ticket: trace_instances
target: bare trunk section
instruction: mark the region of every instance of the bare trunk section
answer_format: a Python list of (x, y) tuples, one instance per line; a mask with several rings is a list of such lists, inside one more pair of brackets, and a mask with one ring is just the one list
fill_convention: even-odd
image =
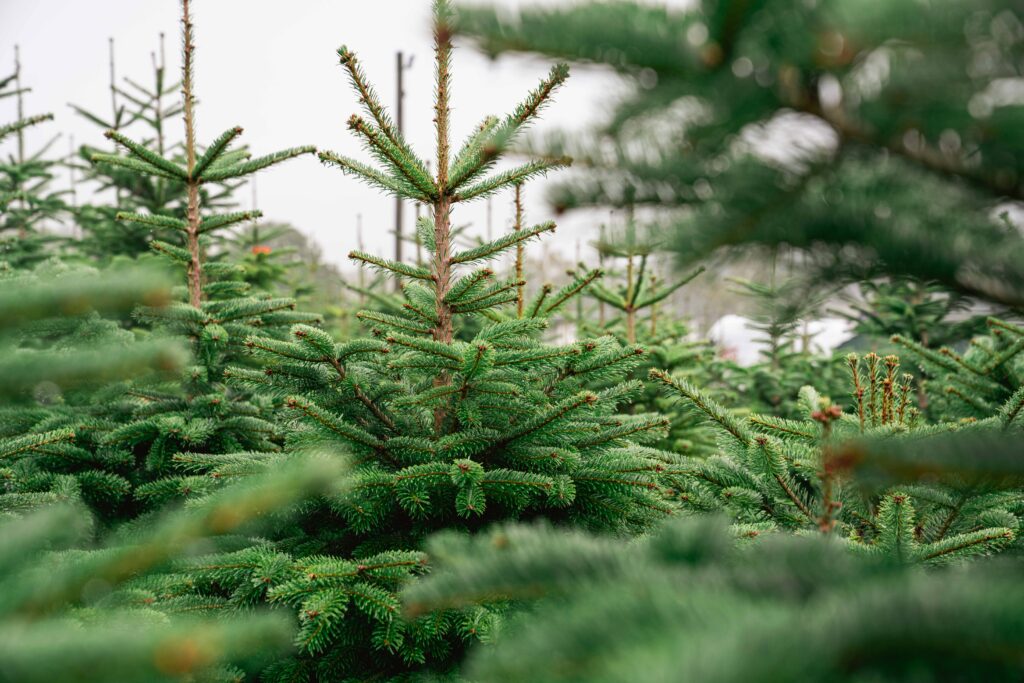
[(453, 339), (453, 329), (452, 312), (449, 304), (445, 300), (450, 290), (452, 275), (450, 227), (450, 200), (446, 197), (441, 197), (434, 206), (434, 217), (436, 250), (433, 265), (433, 275), (436, 286), (436, 306), (437, 324), (434, 329), (433, 335), (435, 340), (445, 343), (450, 343)]
[(202, 267), (201, 248), (199, 238), (200, 217), (199, 212), (199, 188), (197, 183), (189, 182), (187, 189), (187, 243), (190, 259), (188, 266), (188, 288), (190, 305), (197, 308), (201, 306), (202, 300)]
[(199, 181), (193, 177), (196, 161), (194, 102), (192, 75), (192, 59), (194, 51), (193, 36), (193, 27), (190, 14), (190, 0), (182, 0), (183, 50), (183, 76), (182, 83), (183, 111), (186, 138), (185, 147), (189, 177), (187, 183), (187, 245), (190, 256), (188, 268), (188, 279), (189, 301), (192, 306), (197, 308), (201, 306), (203, 296), (202, 287), (203, 282), (201, 245), (199, 241), (200, 223), (200, 210)]
[[(449, 345), (453, 339), (452, 311), (446, 299), (451, 287), (452, 271), (452, 254), (450, 216), (452, 203), (449, 194), (449, 90), (450, 80), (449, 63), (452, 46), (451, 39), (451, 28), (445, 18), (435, 22), (434, 33), (437, 68), (436, 73), (435, 116), (437, 150), (437, 175), (436, 179), (437, 197), (433, 204), (436, 251), (432, 268), (436, 291), (436, 309), (437, 323), (433, 331), (434, 340)], [(435, 430), (439, 435), (443, 430), (447, 412), (442, 405), (434, 409)], [(450, 385), (451, 379), (447, 372), (441, 371), (435, 379), (434, 386)]]
[(634, 257), (630, 253), (627, 263), (627, 290), (626, 299), (627, 303), (626, 310), (626, 330), (627, 340), (629, 344), (636, 344), (636, 318), (633, 299), (636, 291), (636, 286), (634, 282)]

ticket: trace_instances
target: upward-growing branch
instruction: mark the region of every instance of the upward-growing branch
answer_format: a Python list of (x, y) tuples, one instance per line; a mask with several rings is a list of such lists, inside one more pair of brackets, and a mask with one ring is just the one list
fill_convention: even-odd
[(187, 178), (187, 246), (190, 258), (188, 266), (188, 283), (189, 301), (191, 305), (198, 308), (202, 301), (202, 270), (201, 251), (199, 239), (201, 221), (200, 214), (199, 178), (195, 177), (196, 155), (192, 59), (194, 53), (193, 30), (190, 14), (190, 0), (182, 0), (183, 50), (183, 75), (182, 84), (183, 112), (185, 127), (185, 142)]
[[(568, 67), (559, 64), (505, 121), (489, 115), (456, 154), (451, 147), (451, 125), (450, 102), (452, 43), (455, 13), (448, 0), (433, 0), (435, 71), (434, 121), (436, 140), (435, 170), (432, 176), (429, 163), (419, 159), (400, 135), (348, 47), (337, 51), (352, 85), (372, 121), (352, 118), (349, 125), (381, 166), (376, 168), (336, 153), (320, 152), (320, 160), (389, 193), (431, 208), (433, 214), (419, 223), (418, 237), (433, 256), (427, 269), (356, 253), (350, 256), (399, 276), (432, 282), (434, 303), (411, 303), (405, 308), (415, 313), (416, 319), (398, 324), (399, 329), (430, 334), (434, 343), (449, 345), (454, 340), (454, 314), (480, 314), (487, 309), (519, 299), (519, 312), (524, 313), (520, 287), (512, 283), (485, 284), (473, 279), (456, 284), (457, 267), (490, 258), (554, 227), (552, 223), (541, 225), (456, 253), (454, 249), (451, 216), (455, 204), (483, 198), (502, 190), (513, 190), (525, 180), (569, 163), (569, 159), (534, 160), (518, 168), (487, 175), (517, 134), (531, 122), (568, 75)], [(446, 405), (438, 405), (434, 412), (436, 432), (440, 433), (448, 426)], [(437, 369), (434, 387), (446, 387), (452, 382), (451, 368)], [(392, 317), (387, 324), (395, 326), (399, 319)], [(510, 292), (516, 288), (521, 294), (516, 298)]]

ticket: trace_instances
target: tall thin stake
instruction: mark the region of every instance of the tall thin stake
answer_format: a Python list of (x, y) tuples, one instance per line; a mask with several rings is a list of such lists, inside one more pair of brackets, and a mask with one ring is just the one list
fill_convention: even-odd
[[(397, 84), (396, 101), (396, 127), (399, 135), (404, 133), (404, 100), (405, 96), (404, 83), (404, 71), (412, 66), (413, 62), (412, 55), (407, 60), (403, 52), (399, 51), (396, 55), (396, 80)], [(403, 213), (404, 203), (401, 197), (396, 196), (395, 201), (395, 260), (401, 263), (403, 256)], [(400, 290), (400, 282), (396, 282), (396, 287)]]
[[(524, 270), (524, 247), (521, 241), (516, 246), (515, 273), (515, 278), (517, 283), (517, 317), (522, 318), (524, 314), (525, 302), (525, 287), (523, 278)], [(515, 217), (514, 230), (517, 232), (523, 228), (524, 213), (522, 199), (522, 184), (515, 184)]]
[[(21, 72), (20, 49), (19, 45), (14, 46), (15, 87), (17, 111), (16, 120), (19, 121), (25, 119), (23, 91), (21, 83)], [(20, 128), (17, 132), (17, 147), (18, 163), (23, 164), (25, 160), (25, 147), (24, 128)]]

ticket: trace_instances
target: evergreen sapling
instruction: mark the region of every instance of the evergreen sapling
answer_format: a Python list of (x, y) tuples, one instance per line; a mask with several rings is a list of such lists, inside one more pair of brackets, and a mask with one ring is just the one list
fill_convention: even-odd
[[(351, 258), (402, 280), (404, 304), (397, 313), (363, 310), (359, 316), (373, 336), (339, 343), (321, 329), (297, 324), (288, 341), (252, 335), (246, 344), (267, 366), (262, 370), (231, 370), (232, 380), (250, 390), (280, 396), (295, 422), (288, 449), (343, 449), (354, 453), (356, 467), (344, 493), (305, 509), (302, 521), (258, 545), (185, 563), (168, 585), (200, 587), (205, 598), (240, 608), (261, 601), (290, 606), (297, 613), (299, 657), (275, 665), (265, 674), (268, 680), (334, 680), (397, 675), (410, 670), (449, 671), (469, 642), (488, 638), (500, 609), (445, 610), (407, 621), (399, 615), (397, 590), (412, 576), (425, 572), (430, 559), (418, 549), (425, 535), (442, 528), (471, 532), (495, 521), (543, 516), (559, 523), (621, 533), (642, 530), (673, 512), (661, 491), (661, 473), (675, 455), (641, 445), (662, 436), (667, 422), (654, 414), (623, 415), (617, 410), (642, 390), (639, 381), (619, 382), (600, 392), (587, 390), (588, 382), (625, 376), (641, 360), (645, 350), (606, 338), (558, 347), (539, 341), (547, 317), (598, 275), (589, 272), (558, 292), (546, 287), (518, 309), (520, 280), (500, 281), (486, 262), (555, 228), (552, 222), (524, 228), (464, 250), (453, 244), (452, 210), (455, 205), (514, 187), (566, 161), (542, 160), (487, 175), (523, 128), (530, 124), (568, 74), (560, 65), (508, 117), (487, 117), (454, 155), (449, 140), (452, 9), (441, 0), (433, 5), (437, 76), (435, 96), (436, 172), (432, 176), (392, 124), (352, 52), (344, 47), (337, 53), (368, 117), (354, 115), (348, 124), (383, 168), (322, 151), (321, 160), (388, 192), (423, 203), (429, 210), (416, 227), (429, 265), (401, 263), (354, 251)], [(207, 475), (244, 470), (243, 458), (186, 455), (179, 459)], [(473, 323), (479, 330), (467, 340), (460, 337)], [(276, 456), (249, 454), (272, 466)]]
[(273, 420), (274, 406), (269, 400), (230, 388), (225, 383), (228, 365), (245, 361), (245, 338), (257, 328), (266, 334), (285, 333), (290, 324), (318, 322), (318, 316), (296, 312), (293, 300), (252, 292), (239, 266), (210, 256), (211, 241), (234, 226), (258, 219), (259, 211), (203, 213), (204, 188), (238, 180), (277, 163), (314, 151), (313, 147), (299, 147), (252, 159), (247, 149), (231, 147), (243, 130), (237, 127), (225, 131), (201, 152), (196, 144), (192, 62), (194, 49), (189, 0), (183, 0), (183, 43), (182, 112), (185, 134), (181, 160), (161, 154), (161, 136), (153, 148), (112, 129), (106, 134), (128, 153), (124, 155), (93, 154), (94, 162), (175, 186), (185, 195), (184, 216), (122, 210), (116, 217), (121, 221), (144, 226), (162, 238), (150, 241), (150, 247), (184, 272), (186, 284), (180, 300), (163, 309), (141, 308), (136, 316), (167, 333), (190, 341), (194, 360), (178, 381), (144, 378), (124, 386), (112, 409), (121, 425), (104, 435), (103, 444), (127, 449), (144, 463), (145, 481), (135, 492), (141, 504), (158, 505), (167, 500), (197, 494), (216, 486), (209, 477), (192, 476), (173, 463), (171, 457), (180, 452), (229, 453), (247, 449), (266, 451), (279, 449), (281, 436)]

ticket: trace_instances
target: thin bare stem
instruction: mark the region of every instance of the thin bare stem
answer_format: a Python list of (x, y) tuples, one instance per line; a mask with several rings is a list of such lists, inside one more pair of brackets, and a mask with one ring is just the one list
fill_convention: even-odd
[[(652, 337), (657, 337), (657, 325), (658, 321), (659, 303), (654, 303), (651, 308), (651, 312), (650, 329)], [(650, 289), (653, 291), (657, 291), (658, 279), (656, 275), (652, 274), (650, 277)]]
[(854, 354), (848, 354), (847, 359), (848, 365), (850, 369), (854, 389), (854, 393), (857, 403), (860, 433), (864, 434), (865, 426), (865, 417), (864, 396), (865, 390), (860, 380), (860, 358)]
[[(523, 276), (524, 270), (524, 245), (522, 241), (516, 244), (515, 278), (518, 283), (517, 288), (517, 317), (522, 318), (524, 314), (525, 304), (525, 284)], [(524, 216), (522, 200), (522, 184), (515, 184), (515, 219), (514, 230), (518, 232), (523, 228), (523, 220)]]
[[(449, 17), (440, 12), (435, 15), (434, 29), (436, 65), (435, 121), (437, 146), (437, 170), (436, 185), (438, 189), (438, 196), (434, 204), (435, 253), (432, 265), (432, 275), (435, 282), (436, 324), (433, 330), (433, 339), (443, 343), (451, 343), (453, 339), (453, 327), (452, 310), (446, 299), (450, 290), (452, 277), (451, 204), (449, 181), (450, 59), (452, 47)], [(438, 433), (442, 430), (446, 415), (445, 409), (440, 406), (435, 410), (435, 429)], [(434, 386), (444, 386), (449, 384), (451, 379), (447, 372), (441, 372), (435, 379)]]
[(634, 280), (634, 256), (630, 254), (627, 260), (627, 291), (625, 299), (627, 303), (626, 310), (626, 334), (628, 343), (632, 344), (636, 344), (636, 313), (633, 303), (635, 287)]
[[(14, 49), (15, 83), (16, 103), (17, 109), (16, 120), (20, 121), (25, 118), (24, 109), (24, 102), (23, 91), (21, 83), (21, 74), (20, 47), (15, 44)], [(17, 147), (18, 163), (23, 164), (25, 160), (25, 147), (24, 128), (19, 128), (17, 132)]]
[(201, 306), (202, 298), (202, 262), (199, 235), (201, 221), (199, 211), (200, 207), (199, 182), (193, 176), (196, 163), (196, 155), (192, 59), (194, 51), (193, 30), (190, 14), (190, 0), (182, 0), (183, 50), (183, 76), (182, 83), (183, 111), (185, 127), (185, 146), (188, 176), (187, 187), (187, 243), (190, 259), (188, 270), (188, 287), (190, 304), (197, 308)]

